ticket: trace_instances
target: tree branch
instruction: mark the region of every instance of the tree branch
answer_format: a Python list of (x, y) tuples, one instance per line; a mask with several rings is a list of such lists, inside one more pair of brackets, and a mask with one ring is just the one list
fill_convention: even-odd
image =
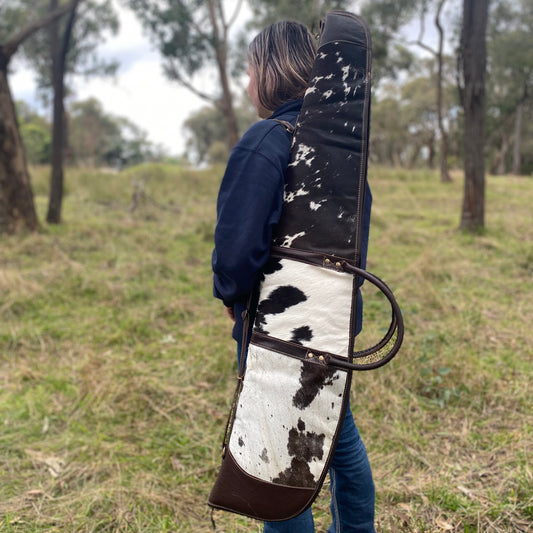
[(73, 1), (61, 7), (42, 18), (31, 23), (21, 30), (8, 40), (5, 44), (0, 47), (7, 63), (23, 42), (34, 33), (40, 29), (46, 26), (73, 8), (80, 0), (73, 0)]
[(217, 0), (216, 3), (216, 8), (221, 21), (222, 31), (224, 38), (226, 37), (227, 33), (226, 17), (225, 16), (224, 8), (223, 4), (221, 0)]
[(234, 11), (231, 16), (228, 23), (226, 25), (226, 30), (230, 30), (229, 29), (235, 22), (241, 9), (243, 2), (243, 0), (238, 0), (237, 4)]
[[(203, 31), (200, 25), (194, 20), (192, 14), (190, 18), (190, 23), (191, 25), (200, 36), (207, 41), (211, 39), (211, 36)], [(178, 3), (181, 8), (187, 13), (188, 9), (186, 5), (180, 0), (178, 0)]]
[(69, 15), (63, 38), (61, 54), (61, 65), (60, 67), (64, 72), (65, 68), (66, 59), (70, 41), (72, 35), (74, 24), (76, 17), (76, 11), (79, 4), (81, 0), (72, 0), (71, 4), (72, 8)]
[(175, 81), (195, 94), (196, 96), (213, 104), (217, 102), (216, 98), (208, 94), (201, 91), (194, 86), (189, 80), (185, 79), (174, 63), (168, 63), (165, 67), (168, 73), (172, 76)]

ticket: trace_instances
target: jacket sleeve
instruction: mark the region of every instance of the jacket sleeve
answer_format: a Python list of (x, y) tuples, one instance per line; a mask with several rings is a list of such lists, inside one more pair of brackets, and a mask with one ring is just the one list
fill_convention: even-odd
[[(215, 246), (212, 257), (214, 296), (221, 299), (226, 306), (232, 306), (237, 301), (245, 300), (256, 284), (260, 271), (269, 258), (273, 226), (279, 221), (282, 204), (285, 166), (277, 159), (272, 160), (256, 150), (238, 146), (232, 151), (221, 185), (217, 205), (217, 222), (215, 230)], [(288, 144), (286, 148), (288, 162)]]

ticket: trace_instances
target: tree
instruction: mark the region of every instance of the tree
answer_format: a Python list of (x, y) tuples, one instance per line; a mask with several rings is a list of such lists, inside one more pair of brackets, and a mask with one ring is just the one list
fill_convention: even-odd
[[(94, 53), (95, 48), (100, 44), (103, 32), (109, 29), (114, 32), (118, 29), (118, 20), (109, 0), (73, 0), (69, 16), (63, 21), (56, 21), (49, 26), (49, 31), (34, 37), (25, 44), (25, 56), (36, 72), (39, 91), (46, 101), (52, 101), (52, 143), (51, 174), (47, 222), (52, 223), (59, 223), (61, 219), (64, 177), (63, 172), (64, 161), (68, 145), (68, 127), (64, 101), (69, 91), (66, 79), (68, 75), (89, 75), (114, 73), (117, 65), (113, 62), (106, 63), (99, 60)], [(26, 4), (43, 11), (56, 9), (60, 0), (30, 0), (22, 0)]]
[[(205, 163), (219, 163), (227, 160), (229, 153), (225, 142), (227, 134), (222, 115), (218, 108), (211, 106), (205, 106), (188, 117), (184, 124), (184, 130), (188, 133), (186, 146), (188, 159), (198, 164)], [(235, 109), (240, 135), (258, 118), (246, 95), (241, 102)]]
[(146, 140), (147, 134), (126, 118), (113, 116), (105, 113), (99, 101), (93, 98), (83, 101), (74, 103), (71, 108), (69, 119), (70, 147), (73, 161), (77, 164), (90, 167), (101, 166), (107, 166), (119, 168), (152, 159), (160, 159), (165, 155)]
[(438, 127), (440, 135), (440, 170), (441, 182), (445, 183), (452, 181), (449, 174), (447, 161), (448, 155), (448, 133), (444, 125), (443, 110), (443, 76), (444, 56), (443, 52), (444, 42), (444, 31), (442, 21), (442, 10), (447, 0), (438, 0), (437, 2), (434, 23), (438, 33), (438, 42), (437, 49), (432, 48), (423, 41), (425, 26), (425, 21), (427, 6), (426, 0), (422, 0), (420, 14), (420, 34), (415, 44), (428, 52), (435, 57), (437, 64), (437, 70), (435, 78), (436, 92), (436, 101), (435, 105), (438, 119)]
[(52, 22), (64, 14), (72, 7), (68, 4), (27, 25), (10, 37), (0, 45), (0, 232), (14, 233), (23, 228), (33, 231), (37, 229), (38, 225), (37, 217), (33, 200), (33, 195), (25, 157), (17, 121), (15, 108), (8, 81), (8, 68), (12, 58), (22, 43), (34, 33)]
[(49, 122), (35, 111), (24, 101), (16, 101), (16, 112), (18, 119), (20, 133), (27, 161), (30, 164), (46, 164), (50, 162), (51, 146), (51, 128)]
[(43, 123), (31, 122), (29, 123), (22, 123), (20, 126), (20, 132), (27, 160), (31, 164), (45, 164), (50, 162), (51, 150), (51, 137), (49, 128), (43, 125)]
[[(164, 68), (166, 75), (221, 111), (227, 127), (227, 140), (229, 148), (235, 145), (239, 138), (237, 119), (234, 110), (233, 97), (230, 85), (229, 51), (230, 47), (230, 30), (241, 8), (242, 0), (237, 0), (230, 15), (226, 14), (226, 2), (218, 0), (126, 0), (158, 46), (164, 58)], [(216, 68), (218, 82), (214, 91), (207, 91), (197, 83), (195, 75), (213, 64)]]
[(414, 56), (406, 47), (405, 39), (399, 37), (399, 31), (418, 13), (420, 0), (366, 0), (361, 9), (361, 14), (368, 24), (372, 35), (372, 79), (373, 87), (377, 87), (382, 80), (386, 82), (396, 78), (400, 72), (409, 68), (414, 60)]
[(508, 152), (512, 149), (511, 170), (514, 174), (520, 174), (524, 152), (523, 148), (524, 118), (533, 94), (533, 55), (530, 51), (533, 47), (533, 0), (498, 0), (491, 5), (490, 24), (488, 30), (488, 72), (490, 92), (488, 96), (488, 124), (492, 132), (491, 140), (499, 137), (499, 149), (495, 149), (496, 156), (492, 164), (493, 169), (502, 174), (506, 172)]
[[(48, 223), (60, 223), (63, 194), (63, 183), (64, 179), (63, 170), (64, 148), (66, 136), (64, 118), (64, 97), (65, 89), (64, 80), (66, 68), (67, 54), (69, 48), (79, 0), (73, 0), (72, 7), (67, 18), (67, 22), (62, 37), (60, 35), (59, 23), (56, 19), (49, 27), (49, 48), (51, 60), (51, 75), (53, 90), (53, 114), (52, 153), (51, 158), (52, 166), (48, 210), (46, 219)], [(50, 12), (58, 8), (58, 0), (50, 0)]]
[(304, 24), (313, 32), (318, 33), (319, 29), (319, 21), (323, 18), (327, 11), (335, 9), (341, 10), (347, 9), (351, 2), (350, 0), (248, 0), (253, 14), (251, 26), (257, 29), (261, 29), (267, 25), (283, 19), (297, 20)]
[(464, 122), (464, 170), (465, 174), (463, 203), (461, 217), (460, 228), (470, 231), (476, 231), (484, 228), (485, 194), (484, 136), (486, 49), (486, 32), (488, 17), (488, 0), (464, 0), (463, 7), (463, 17), (461, 39), (461, 58), (464, 81), (463, 96)]

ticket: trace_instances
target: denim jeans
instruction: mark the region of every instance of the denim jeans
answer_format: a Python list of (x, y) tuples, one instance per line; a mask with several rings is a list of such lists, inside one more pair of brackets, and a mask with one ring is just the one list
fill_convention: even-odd
[[(330, 467), (330, 482), (332, 523), (327, 533), (375, 533), (374, 524), (375, 490), (370, 466), (365, 448), (355, 424), (351, 410), (348, 406), (340, 437)], [(300, 515), (290, 520), (279, 522), (264, 522), (264, 533), (314, 533), (315, 530), (311, 507)], [(240, 360), (241, 346), (238, 342), (238, 357)]]

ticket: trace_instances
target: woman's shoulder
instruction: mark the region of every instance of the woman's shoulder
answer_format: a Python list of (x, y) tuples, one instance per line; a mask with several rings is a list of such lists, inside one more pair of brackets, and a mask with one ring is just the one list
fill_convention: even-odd
[(237, 146), (238, 148), (256, 151), (261, 151), (264, 149), (271, 149), (277, 145), (284, 149), (290, 142), (290, 135), (282, 125), (278, 121), (271, 119), (263, 119), (252, 124), (242, 137)]
[(246, 166), (249, 171), (252, 167), (256, 170), (260, 167), (264, 169), (264, 165), (274, 166), (281, 175), (284, 173), (288, 163), (291, 141), (292, 137), (284, 128), (280, 123), (270, 119), (265, 119), (253, 124), (246, 132), (241, 139), (233, 149), (228, 162), (228, 168), (233, 169)]

